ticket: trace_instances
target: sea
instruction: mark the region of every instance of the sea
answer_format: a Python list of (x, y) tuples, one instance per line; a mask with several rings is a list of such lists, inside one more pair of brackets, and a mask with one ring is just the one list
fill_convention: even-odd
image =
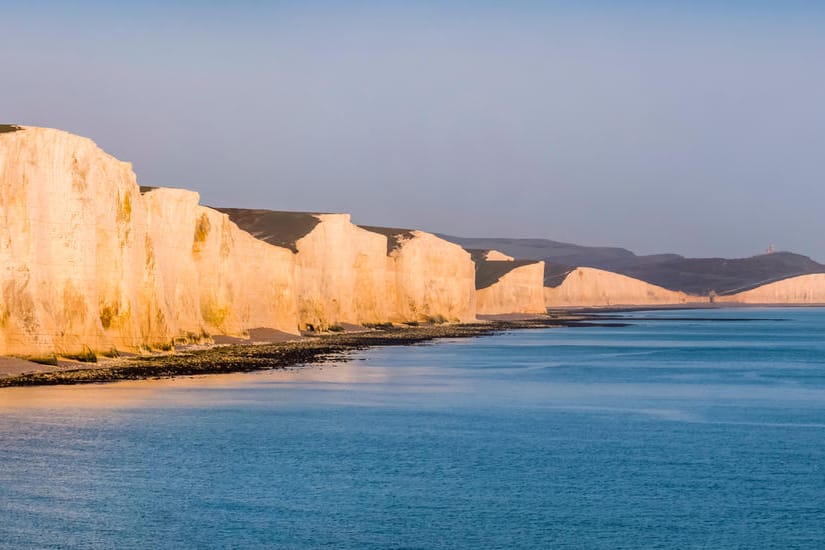
[(0, 549), (98, 548), (471, 549), (551, 548), (825, 548), (825, 308), (747, 309), (641, 311), (609, 314), (611, 325), (512, 331), (490, 336), (366, 350), (334, 363), (266, 372), (79, 386), (0, 389)]

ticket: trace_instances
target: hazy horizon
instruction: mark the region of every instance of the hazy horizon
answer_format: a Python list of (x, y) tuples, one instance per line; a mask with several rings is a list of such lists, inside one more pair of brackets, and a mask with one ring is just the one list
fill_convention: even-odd
[(760, 253), (770, 244), (824, 261), (825, 147), (825, 7), (811, 2), (694, 2), (688, 8), (677, 2), (514, 2), (239, 2), (226, 5), (216, 2), (64, 3), (47, 1), (3, 6), (5, 27), (0, 39), (4, 84), (0, 89), (0, 122), (53, 127), (90, 137), (113, 156), (133, 163), (140, 185), (183, 187), (200, 192), (203, 204), (288, 210), (350, 212), (355, 223), (408, 227), (466, 237), (542, 238), (585, 245), (625, 247), (639, 254), (673, 252), (689, 256), (745, 257)]

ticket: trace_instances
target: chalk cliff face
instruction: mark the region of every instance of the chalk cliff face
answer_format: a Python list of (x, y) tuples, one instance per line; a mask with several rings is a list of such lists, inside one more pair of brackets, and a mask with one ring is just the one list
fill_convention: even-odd
[(470, 249), (471, 253), (476, 265), (475, 279), (477, 311), (481, 315), (489, 315), (515, 313), (544, 313), (546, 309), (544, 303), (543, 289), (544, 273), (544, 261), (516, 260), (496, 250), (484, 250)]
[(475, 300), (473, 282), (473, 264), (468, 254), (458, 246), (422, 231), (357, 226), (351, 223), (349, 214), (324, 214), (221, 208), (243, 229), (258, 238), (290, 248), (295, 252), (296, 263), (295, 280), (300, 328), (325, 329), (340, 323), (368, 324), (372, 323), (440, 320), (466, 321), (475, 319)]
[(178, 333), (197, 333), (204, 330), (211, 334), (244, 336), (249, 329), (262, 327), (273, 328), (286, 332), (297, 333), (297, 315), (294, 273), (294, 255), (287, 249), (270, 245), (239, 229), (225, 214), (198, 204), (200, 196), (195, 192), (179, 189), (156, 188), (144, 193), (142, 197), (149, 211), (148, 232), (153, 262), (163, 267), (160, 272), (164, 303), (168, 305)]
[[(181, 193), (168, 205), (150, 207), (140, 192), (130, 165), (105, 154), (90, 140), (52, 129), (22, 127), (19, 131), (0, 133), (0, 343), (0, 354), (77, 353), (86, 350), (138, 350), (147, 346), (167, 346), (172, 339), (190, 332), (209, 330), (244, 331), (246, 322), (295, 331), (294, 315), (290, 324), (289, 295), (282, 290), (290, 285), (290, 252), (260, 243), (232, 226), (218, 213), (196, 206), (197, 195)], [(273, 317), (265, 314), (244, 287), (257, 288), (254, 281), (243, 278), (261, 276), (241, 268), (242, 258), (265, 258), (264, 264), (278, 265), (269, 281), (287, 304)], [(196, 257), (197, 223), (205, 215), (214, 234), (202, 242), (201, 258)], [(192, 292), (215, 293), (216, 317), (205, 310), (208, 298), (187, 296)], [(232, 272), (232, 282), (220, 278)], [(231, 310), (221, 309), (231, 301)], [(220, 259), (220, 265), (209, 264)]]
[[(587, 268), (574, 269), (558, 287), (544, 287), (544, 264), (540, 261), (515, 261), (510, 256), (487, 249), (474, 256), (459, 246), (424, 231), (352, 225), (349, 214), (319, 214), (233, 209), (216, 210), (199, 205), (198, 193), (177, 189), (139, 189), (130, 165), (105, 154), (90, 140), (52, 129), (2, 127), (0, 133), (0, 354), (72, 354), (87, 351), (136, 351), (167, 346), (177, 339), (196, 339), (205, 334), (244, 335), (253, 328), (271, 328), (296, 334), (299, 328), (324, 329), (342, 323), (366, 324), (388, 322), (473, 321), (477, 314), (542, 313), (545, 307), (674, 304), (701, 300), (610, 272)], [(825, 302), (825, 274), (778, 282), (719, 301), (803, 303)]]
[(89, 140), (60, 131), (37, 128), (24, 128), (15, 132), (0, 134), (0, 283), (2, 290), (0, 321), (0, 353), (36, 353), (53, 351), (78, 352), (86, 346), (99, 348), (111, 345), (122, 348), (135, 348), (143, 342), (163, 341), (169, 332), (167, 311), (158, 301), (154, 273), (146, 268), (146, 212), (140, 205), (139, 191), (130, 165), (106, 155)]
[(352, 224), (349, 214), (325, 214), (222, 208), (240, 227), (260, 239), (291, 248), (295, 253), (295, 291), (299, 324), (302, 329), (322, 330), (341, 323), (377, 323), (387, 321), (390, 311), (386, 298), (386, 238)]
[(708, 301), (704, 298), (691, 296), (681, 292), (671, 291), (642, 281), (618, 274), (593, 268), (579, 267), (570, 272), (558, 287), (544, 287), (545, 303), (547, 307), (589, 307), (631, 305), (664, 305)]
[(727, 296), (719, 296), (715, 298), (715, 302), (723, 302), (757, 304), (825, 304), (825, 274), (811, 274), (786, 279), (754, 288), (754, 289)]
[(395, 322), (459, 321), (466, 322), (475, 320), (476, 310), (476, 300), (474, 286), (474, 264), (469, 253), (459, 246), (424, 231), (376, 227), (365, 227), (371, 231), (386, 236), (386, 300), (390, 308), (388, 320)]
[(388, 314), (384, 297), (386, 240), (379, 235), (366, 231), (351, 223), (349, 214), (320, 214), (316, 216), (320, 223), (308, 234), (296, 242), (297, 291), (300, 323), (322, 329), (340, 323), (376, 323), (385, 320)]

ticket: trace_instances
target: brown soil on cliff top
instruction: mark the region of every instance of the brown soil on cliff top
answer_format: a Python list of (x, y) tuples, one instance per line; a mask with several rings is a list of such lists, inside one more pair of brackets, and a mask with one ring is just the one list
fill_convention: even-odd
[(297, 253), (296, 241), (309, 234), (321, 221), (316, 214), (300, 212), (276, 211), (253, 209), (225, 208), (217, 207), (213, 209), (229, 215), (230, 219), (242, 229), (257, 238), (273, 245), (289, 249)]
[(503, 276), (517, 268), (522, 266), (534, 264), (538, 262), (534, 260), (495, 261), (480, 259), (476, 259), (476, 268), (475, 287), (477, 291), (491, 286), (500, 280)]

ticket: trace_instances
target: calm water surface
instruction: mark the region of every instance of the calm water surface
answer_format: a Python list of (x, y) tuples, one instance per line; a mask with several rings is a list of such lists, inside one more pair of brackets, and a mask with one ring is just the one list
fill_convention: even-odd
[(631, 326), (523, 331), (483, 338), (370, 350), (346, 363), (288, 371), (90, 386), (0, 390), (0, 548), (825, 548), (825, 309), (744, 310), (644, 312), (624, 314)]

